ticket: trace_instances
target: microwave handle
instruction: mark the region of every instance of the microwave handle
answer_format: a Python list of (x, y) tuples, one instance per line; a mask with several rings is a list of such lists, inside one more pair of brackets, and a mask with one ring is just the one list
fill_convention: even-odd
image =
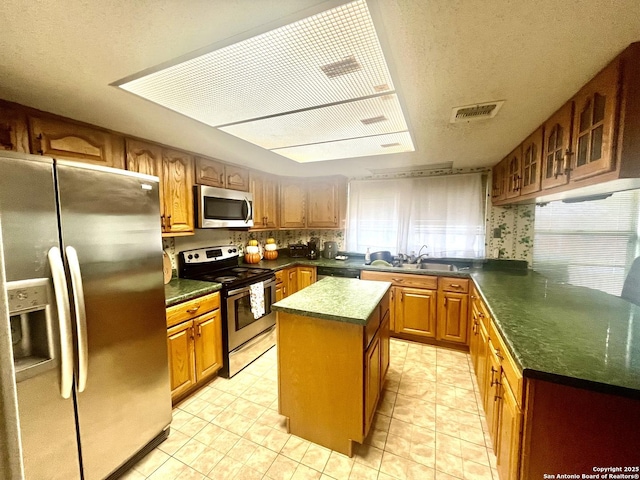
[(251, 203), (245, 196), (244, 202), (245, 201), (247, 209), (247, 215), (245, 219), (245, 223), (247, 223), (251, 220), (252, 216), (252, 212)]

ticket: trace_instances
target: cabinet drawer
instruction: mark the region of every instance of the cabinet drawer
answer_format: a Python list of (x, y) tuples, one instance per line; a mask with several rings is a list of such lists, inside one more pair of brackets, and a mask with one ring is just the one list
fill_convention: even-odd
[(171, 327), (180, 323), (216, 309), (220, 307), (220, 294), (217, 292), (215, 293), (196, 298), (167, 308), (166, 312), (167, 326)]
[(419, 275), (415, 274), (392, 273), (372, 271), (361, 271), (361, 278), (366, 280), (389, 281), (395, 286), (403, 286), (421, 288), (433, 290), (437, 289), (438, 277), (434, 276)]
[(438, 282), (439, 290), (450, 292), (463, 293), (469, 293), (469, 279), (450, 277), (439, 277)]
[(489, 345), (494, 350), (489, 353), (497, 357), (512, 390), (517, 400), (519, 406), (522, 406), (522, 375), (516, 365), (514, 360), (506, 346), (493, 321), (489, 321), (489, 328), (488, 333), (490, 341)]

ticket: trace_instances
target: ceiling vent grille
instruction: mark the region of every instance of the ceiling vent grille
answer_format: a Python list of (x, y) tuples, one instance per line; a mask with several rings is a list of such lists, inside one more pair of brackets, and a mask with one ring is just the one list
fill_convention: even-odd
[(357, 61), (353, 55), (350, 55), (342, 60), (332, 63), (324, 65), (320, 67), (327, 77), (333, 78), (355, 72), (361, 70), (362, 68), (361, 64)]
[(381, 116), (371, 117), (373, 118), (362, 119), (361, 121), (364, 125), (368, 125), (385, 121), (387, 118), (383, 115), (379, 115)]
[(381, 144), (381, 147), (384, 148), (388, 148), (398, 146), (401, 144), (396, 142), (394, 143)]
[(504, 102), (505, 101), (496, 101), (485, 103), (452, 108), (452, 113), (450, 121), (452, 123), (459, 123), (492, 118), (497, 114)]

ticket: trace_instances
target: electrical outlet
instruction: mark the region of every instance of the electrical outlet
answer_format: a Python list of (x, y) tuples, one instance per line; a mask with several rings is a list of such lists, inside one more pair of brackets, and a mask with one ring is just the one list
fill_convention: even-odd
[(493, 231), (493, 238), (501, 238), (501, 229), (499, 228), (494, 228)]

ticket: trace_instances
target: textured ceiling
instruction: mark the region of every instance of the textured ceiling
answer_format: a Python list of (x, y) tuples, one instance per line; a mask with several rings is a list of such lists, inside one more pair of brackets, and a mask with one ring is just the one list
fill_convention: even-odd
[[(455, 168), (490, 166), (502, 158), (632, 41), (640, 41), (640, 3), (636, 0), (563, 0), (522, 1), (518, 0), (369, 0), (372, 14), (412, 131), (416, 152), (301, 165), (108, 85), (117, 80), (210, 45), (224, 45), (255, 35), (341, 3), (312, 0), (143, 0), (131, 1), (42, 0), (35, 2), (5, 0), (0, 3), (0, 97), (12, 101), (225, 160), (283, 174), (312, 176), (340, 172), (353, 176), (369, 174), (368, 169), (395, 168), (452, 162)], [(495, 119), (450, 125), (451, 107), (504, 99), (505, 103)]]

